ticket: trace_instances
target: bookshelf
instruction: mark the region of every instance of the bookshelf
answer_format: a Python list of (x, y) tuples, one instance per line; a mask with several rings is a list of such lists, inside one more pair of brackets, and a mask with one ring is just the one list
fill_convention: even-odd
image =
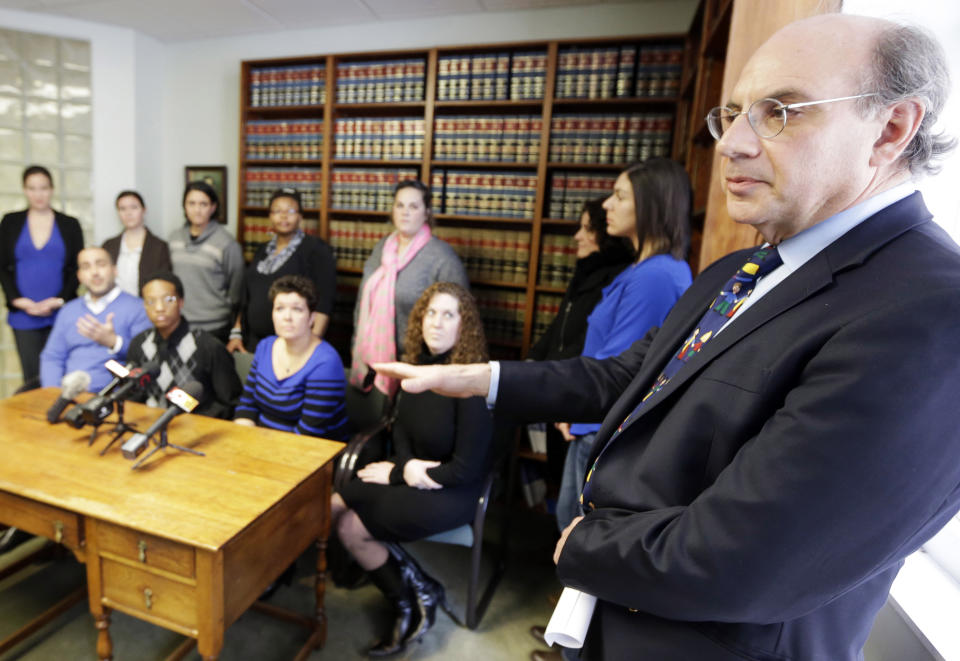
[(684, 34), (460, 46), (242, 61), (241, 66), (239, 237), (248, 258), (270, 236), (266, 200), (278, 185), (292, 185), (305, 193), (304, 230), (329, 240), (338, 258), (338, 300), (328, 337), (343, 355), (348, 354), (352, 311), (363, 262), (374, 244), (389, 231), (390, 190), (397, 180), (416, 176), (432, 186), (438, 237), (448, 241), (461, 256), (480, 306), (494, 357), (521, 358), (555, 313), (576, 260), (571, 240), (583, 200), (607, 195), (619, 171), (629, 163), (653, 155), (688, 158), (680, 132), (690, 111), (682, 96), (690, 45)]

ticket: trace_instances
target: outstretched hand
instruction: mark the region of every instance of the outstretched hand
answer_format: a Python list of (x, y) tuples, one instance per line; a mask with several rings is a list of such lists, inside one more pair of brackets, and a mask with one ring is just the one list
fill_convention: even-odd
[(105, 320), (102, 324), (97, 318), (90, 314), (86, 314), (76, 320), (76, 327), (79, 334), (92, 340), (109, 349), (115, 345), (117, 337), (114, 331), (114, 313), (110, 312), (106, 316)]
[(429, 390), (448, 397), (464, 398), (474, 396), (487, 396), (490, 385), (490, 366), (486, 363), (463, 365), (413, 365), (397, 362), (375, 363), (372, 366), (379, 374), (400, 380), (403, 390), (413, 393), (423, 392)]

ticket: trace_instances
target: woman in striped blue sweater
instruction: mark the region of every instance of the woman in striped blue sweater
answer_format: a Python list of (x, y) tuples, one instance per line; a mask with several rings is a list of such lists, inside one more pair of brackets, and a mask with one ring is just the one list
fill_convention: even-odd
[(334, 349), (311, 332), (317, 305), (317, 294), (312, 282), (305, 277), (292, 275), (278, 278), (269, 290), (275, 335), (265, 338), (258, 343), (250, 371), (235, 414), (235, 423), (251, 426), (255, 425), (343, 441), (347, 435), (347, 420), (344, 401), (346, 383), (342, 361)]

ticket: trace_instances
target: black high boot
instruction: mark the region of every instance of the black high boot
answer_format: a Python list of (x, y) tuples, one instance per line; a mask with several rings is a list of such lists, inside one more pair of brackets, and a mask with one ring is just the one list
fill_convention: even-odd
[(377, 586), (394, 608), (396, 616), (392, 629), (366, 652), (373, 657), (382, 657), (402, 652), (405, 648), (410, 634), (419, 628), (421, 616), (413, 594), (404, 579), (400, 564), (392, 555), (388, 555), (387, 561), (380, 567), (368, 572), (372, 582)]
[(418, 626), (412, 630), (407, 638), (407, 642), (418, 640), (434, 625), (436, 616), (436, 609), (438, 605), (456, 621), (457, 620), (446, 601), (445, 591), (442, 585), (426, 573), (415, 559), (398, 543), (387, 543), (387, 547), (390, 552), (400, 563), (405, 581), (414, 593), (420, 613), (420, 621)]

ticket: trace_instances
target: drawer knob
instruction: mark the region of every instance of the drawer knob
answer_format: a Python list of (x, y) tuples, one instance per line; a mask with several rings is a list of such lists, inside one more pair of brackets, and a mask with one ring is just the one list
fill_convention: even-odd
[(145, 606), (148, 611), (152, 608), (152, 600), (153, 594), (151, 588), (144, 588)]
[(137, 546), (139, 554), (138, 556), (141, 563), (145, 563), (146, 559), (147, 543), (143, 540), (139, 540)]
[(61, 543), (63, 539), (63, 530), (64, 526), (61, 521), (58, 520), (53, 523), (55, 535), (54, 534), (54, 539), (57, 544)]

